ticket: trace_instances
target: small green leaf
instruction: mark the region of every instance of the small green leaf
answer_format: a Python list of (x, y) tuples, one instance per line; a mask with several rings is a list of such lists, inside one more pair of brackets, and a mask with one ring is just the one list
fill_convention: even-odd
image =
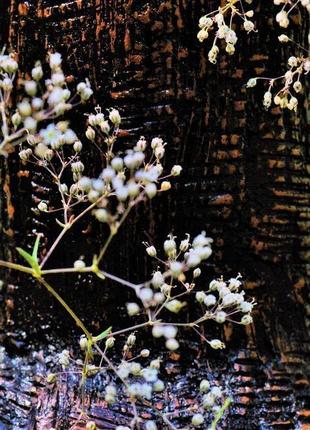
[(36, 238), (36, 239), (33, 249), (32, 256), (38, 264), (38, 252), (39, 244), (41, 236), (39, 233)]
[(21, 248), (16, 248), (16, 249), (21, 256), (27, 261), (29, 265), (36, 273), (40, 273), (40, 268), (38, 263), (36, 259), (30, 254)]
[(106, 337), (111, 333), (112, 327), (111, 325), (110, 327), (98, 335), (99, 336), (93, 337), (93, 342), (95, 343), (99, 341), (100, 341)]

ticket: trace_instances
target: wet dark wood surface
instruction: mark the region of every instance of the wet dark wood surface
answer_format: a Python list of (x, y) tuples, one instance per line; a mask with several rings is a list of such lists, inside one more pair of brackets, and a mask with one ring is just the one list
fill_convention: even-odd
[[(89, 77), (95, 90), (95, 103), (117, 106), (125, 117), (123, 127), (130, 141), (141, 134), (148, 136), (161, 135), (169, 142), (167, 163), (184, 165), (184, 173), (169, 196), (155, 201), (145, 209), (141, 209), (129, 220), (129, 228), (121, 233), (121, 240), (112, 246), (109, 270), (134, 280), (144, 279), (148, 268), (143, 253), (142, 240), (150, 239), (160, 242), (169, 231), (196, 233), (204, 228), (215, 240), (215, 253), (206, 275), (209, 280), (213, 274), (233, 275), (241, 271), (247, 283), (247, 290), (258, 302), (254, 327), (246, 331), (229, 327), (224, 332), (231, 354), (225, 372), (240, 396), (240, 406), (232, 411), (227, 425), (229, 429), (298, 429), (298, 421), (303, 430), (310, 429), (308, 380), (309, 346), (309, 304), (307, 295), (309, 284), (309, 143), (305, 107), (301, 106), (298, 116), (283, 114), (276, 108), (267, 113), (262, 109), (262, 90), (246, 92), (244, 85), (247, 79), (258, 74), (277, 75), (285, 66), (286, 53), (277, 44), (278, 30), (274, 30), (271, 18), (273, 7), (265, 2), (256, 2), (259, 32), (251, 37), (241, 33), (235, 57), (223, 57), (216, 67), (207, 62), (207, 45), (196, 40), (197, 22), (202, 13), (217, 6), (215, 1), (182, 0), (152, 1), (79, 0), (67, 2), (54, 0), (4, 0), (0, 6), (1, 39), (11, 48), (18, 50), (22, 70), (30, 70), (34, 60), (44, 55), (48, 49), (60, 50), (66, 60), (65, 70), (75, 78)], [(65, 343), (73, 327), (52, 299), (25, 279), (9, 278), (7, 288), (1, 296), (1, 339), (13, 354), (25, 353), (34, 344)], [(49, 192), (41, 190), (44, 180), (37, 171), (28, 172), (35, 186), (32, 191), (26, 174), (20, 174), (18, 160), (1, 161), (1, 238), (0, 253), (10, 259), (14, 244), (31, 240), (34, 231), (42, 231), (50, 242), (55, 232), (47, 218), (34, 215), (31, 210), (37, 198)], [(39, 422), (45, 411), (58, 419), (74, 413), (75, 398), (69, 387), (62, 386), (60, 404), (58, 391), (47, 394), (41, 383), (31, 379), (26, 389), (22, 384), (16, 359), (1, 371), (0, 390), (3, 426), (10, 422), (12, 409), (22, 417), (11, 428), (49, 429)], [(113, 315), (106, 303), (108, 294), (89, 278), (81, 285), (78, 279), (68, 289), (68, 280), (61, 278), (57, 287), (89, 324), (99, 328)], [(54, 260), (72, 262), (99, 232), (92, 231), (88, 239), (84, 236), (60, 249)], [(295, 23), (292, 30), (297, 40), (303, 44), (308, 27), (307, 22), (300, 26)], [(91, 402), (94, 413), (108, 421), (107, 411), (94, 396)], [(111, 288), (108, 305), (122, 306), (117, 301), (117, 293)], [(102, 422), (98, 428), (114, 428)], [(72, 117), (79, 129), (80, 118)], [(37, 385), (36, 395), (30, 390)], [(31, 373), (37, 368), (31, 363)]]

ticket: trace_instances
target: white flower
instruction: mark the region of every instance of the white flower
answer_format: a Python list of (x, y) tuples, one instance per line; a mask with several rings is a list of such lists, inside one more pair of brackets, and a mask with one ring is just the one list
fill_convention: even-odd
[(174, 165), (171, 170), (171, 175), (174, 176), (179, 176), (182, 170), (182, 167), (179, 165)]
[(194, 414), (191, 421), (193, 426), (197, 427), (202, 425), (204, 421), (204, 417), (201, 413), (197, 413), (195, 414)]
[(176, 251), (176, 243), (175, 241), (172, 237), (168, 239), (164, 242), (164, 250), (168, 256), (172, 256), (175, 255)]
[(200, 42), (202, 42), (208, 38), (208, 31), (206, 29), (202, 29), (198, 32), (197, 37)]
[(183, 269), (183, 265), (182, 263), (177, 261), (174, 261), (170, 263), (170, 267), (171, 273), (174, 278), (178, 278), (181, 273), (182, 273)]
[(74, 268), (77, 270), (81, 270), (85, 268), (86, 266), (85, 262), (82, 260), (76, 260), (74, 263)]
[(54, 69), (60, 67), (62, 62), (61, 54), (59, 53), (54, 53), (49, 55), (49, 62), (51, 69)]
[(220, 311), (216, 313), (215, 317), (215, 321), (220, 324), (224, 323), (226, 319), (226, 313), (222, 311)]
[(235, 50), (235, 48), (233, 44), (229, 43), (227, 43), (226, 48), (225, 47), (226, 52), (230, 55), (234, 54)]
[(154, 183), (150, 183), (145, 186), (145, 192), (147, 196), (151, 199), (156, 196), (157, 190), (156, 185)]
[(152, 278), (152, 284), (155, 288), (159, 288), (164, 284), (165, 280), (163, 274), (159, 271), (155, 271)]
[(237, 40), (237, 36), (235, 32), (236, 31), (230, 30), (228, 30), (230, 31), (226, 34), (225, 39), (226, 42), (233, 45), (236, 44)]
[(303, 66), (306, 74), (310, 71), (310, 60), (308, 60), (304, 62)]
[(178, 341), (176, 339), (172, 338), (168, 339), (167, 339), (165, 344), (167, 349), (171, 350), (172, 351), (176, 350), (177, 348), (178, 350), (179, 345)]
[(219, 49), (215, 44), (210, 50), (208, 54), (208, 58), (211, 63), (215, 64), (217, 60), (217, 56), (219, 51)]
[(152, 329), (152, 333), (153, 337), (158, 338), (163, 336), (164, 334), (164, 326), (157, 324), (158, 325), (154, 325)]
[(200, 303), (204, 303), (205, 300), (207, 296), (206, 295), (203, 291), (198, 291), (197, 293), (196, 291), (196, 295), (195, 297), (197, 302)]
[(208, 380), (204, 379), (200, 382), (200, 384), (199, 389), (201, 393), (203, 393), (207, 392), (210, 388), (210, 384)]
[(49, 105), (54, 107), (63, 101), (64, 98), (63, 89), (59, 87), (55, 87), (51, 92), (49, 95), (48, 99), (48, 103)]
[(153, 246), (148, 246), (146, 249), (147, 254), (151, 257), (156, 257), (157, 253), (156, 248)]
[(297, 67), (298, 63), (298, 61), (296, 57), (294, 56), (290, 56), (292, 57), (289, 57), (288, 61), (288, 65), (291, 67)]
[(38, 65), (37, 65), (32, 69), (31, 74), (32, 78), (36, 81), (39, 81), (43, 76), (43, 71), (41, 66), (39, 62)]
[(209, 342), (210, 346), (214, 349), (221, 349), (225, 348), (225, 344), (218, 339), (214, 339)]
[(225, 25), (220, 25), (217, 32), (217, 37), (220, 39), (227, 38), (225, 37), (229, 34), (230, 30), (228, 26), (224, 24)]
[(201, 28), (208, 27), (212, 26), (213, 22), (211, 18), (206, 16), (202, 16), (199, 20), (199, 27)]
[(26, 117), (26, 116), (30, 116), (32, 111), (30, 103), (29, 104), (28, 100), (24, 99), (22, 102), (17, 105), (20, 115)]
[(127, 303), (127, 305), (126, 306), (128, 315), (131, 316), (137, 315), (140, 311), (140, 309), (137, 303), (131, 302), (132, 303)]
[(41, 201), (38, 205), (38, 209), (42, 212), (46, 212), (48, 211), (48, 207), (46, 203), (43, 201)]
[(158, 379), (154, 384), (153, 386), (153, 390), (157, 392), (158, 393), (159, 393), (165, 389), (165, 385), (162, 380)]
[(28, 95), (32, 96), (36, 96), (35, 95), (37, 91), (37, 85), (35, 81), (26, 81), (24, 84), (25, 91)]
[(167, 325), (163, 327), (163, 334), (166, 339), (168, 339), (175, 338), (177, 334), (177, 328), (175, 326)]
[(170, 312), (177, 313), (184, 307), (186, 303), (184, 302), (182, 302), (176, 299), (172, 299), (174, 300), (169, 301), (165, 306)]
[(265, 108), (269, 108), (271, 106), (272, 96), (271, 92), (269, 91), (268, 91), (264, 93), (263, 104)]
[(296, 109), (298, 105), (298, 99), (295, 97), (291, 97), (288, 103), (287, 108), (290, 110), (296, 110)]
[(112, 123), (116, 126), (118, 127), (120, 125), (121, 121), (121, 117), (119, 111), (115, 109), (112, 109), (109, 114), (109, 118)]
[(246, 325), (248, 325), (252, 323), (253, 322), (253, 318), (249, 315), (244, 315), (241, 320), (241, 324)]
[(24, 127), (31, 132), (34, 132), (36, 130), (37, 126), (37, 122), (33, 117), (29, 116), (30, 117), (25, 118), (24, 123)]
[(282, 35), (278, 36), (278, 40), (282, 43), (287, 43), (289, 40), (288, 36), (284, 34), (280, 34)]
[(237, 291), (239, 288), (241, 284), (241, 281), (239, 279), (235, 278), (232, 278), (228, 280), (229, 284), (228, 286), (231, 291)]
[(147, 369), (143, 369), (142, 374), (143, 378), (148, 382), (154, 382), (158, 379), (157, 377), (158, 373), (157, 369), (153, 368), (145, 368)]
[(302, 91), (303, 87), (300, 81), (295, 81), (293, 85), (293, 87), (296, 93), (300, 93)]
[(253, 22), (249, 20), (245, 20), (243, 26), (244, 24), (244, 27), (245, 31), (250, 32), (254, 30), (254, 26), (255, 27)]
[(249, 313), (251, 312), (253, 308), (253, 304), (245, 301), (241, 303), (240, 302), (239, 308), (242, 313)]
[(65, 77), (63, 73), (61, 72), (55, 72), (57, 73), (53, 73), (51, 76), (52, 83), (56, 86), (60, 86), (64, 84), (65, 80)]
[(146, 288), (142, 288), (139, 292), (138, 295), (142, 302), (148, 302), (152, 300), (153, 296), (153, 292), (151, 288), (144, 287)]
[(204, 409), (208, 409), (212, 407), (214, 404), (215, 400), (214, 396), (210, 393), (209, 393), (205, 395), (204, 394), (202, 404)]
[(281, 10), (276, 16), (276, 20), (282, 28), (287, 28), (289, 24), (288, 15), (286, 11), (285, 10)]
[(207, 307), (214, 306), (216, 303), (216, 297), (214, 295), (210, 294), (208, 295), (206, 295), (203, 301), (204, 303)]

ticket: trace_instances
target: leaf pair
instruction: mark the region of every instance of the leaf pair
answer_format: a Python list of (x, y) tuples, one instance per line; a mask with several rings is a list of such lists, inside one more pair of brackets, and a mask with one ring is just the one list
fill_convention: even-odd
[(29, 265), (32, 268), (36, 275), (40, 276), (41, 272), (41, 271), (38, 259), (38, 252), (41, 235), (37, 235), (37, 237), (31, 254), (19, 247), (15, 248), (18, 252), (24, 259)]

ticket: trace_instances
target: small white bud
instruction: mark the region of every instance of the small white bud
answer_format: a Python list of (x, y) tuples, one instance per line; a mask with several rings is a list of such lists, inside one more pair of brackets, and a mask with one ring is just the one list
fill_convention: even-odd
[(182, 168), (180, 165), (174, 165), (171, 170), (171, 175), (174, 176), (179, 176), (181, 174)]
[(214, 349), (221, 349), (225, 348), (225, 344), (218, 339), (214, 339), (209, 342), (210, 346)]
[(105, 342), (105, 345), (107, 349), (112, 348), (114, 346), (115, 342), (115, 338), (113, 337), (108, 337)]
[(41, 201), (38, 205), (38, 209), (42, 212), (46, 212), (48, 211), (48, 207), (46, 203), (43, 201)]
[(80, 337), (80, 341), (79, 342), (81, 350), (85, 351), (87, 349), (88, 345), (88, 341), (85, 335), (83, 335)]
[(131, 302), (132, 303), (127, 303), (127, 305), (126, 306), (128, 315), (131, 316), (137, 315), (140, 311), (140, 309), (137, 303)]
[(149, 357), (150, 353), (150, 350), (148, 349), (142, 349), (140, 353), (141, 357), (145, 358)]
[(248, 325), (252, 323), (253, 322), (253, 318), (249, 315), (244, 315), (241, 320), (241, 324), (246, 325)]
[(200, 268), (196, 268), (193, 272), (193, 278), (198, 278), (201, 274), (201, 270)]
[(198, 413), (196, 414), (194, 414), (191, 421), (194, 426), (197, 427), (201, 426), (203, 424), (204, 420), (204, 416), (202, 414)]
[(168, 338), (170, 339), (167, 339), (165, 344), (166, 348), (172, 351), (173, 351), (179, 348), (179, 344), (177, 340), (173, 338)]
[(76, 153), (82, 152), (81, 151), (83, 147), (82, 142), (78, 140), (79, 141), (74, 142), (73, 148)]
[(91, 141), (94, 141), (96, 136), (95, 130), (91, 127), (87, 127), (87, 129), (85, 133), (86, 137)]
[(76, 260), (74, 263), (74, 268), (78, 270), (81, 270), (85, 268), (86, 266), (85, 262), (82, 260)]
[(210, 384), (208, 380), (204, 379), (200, 382), (200, 384), (199, 388), (201, 393), (203, 393), (207, 392), (210, 388)]
[(120, 125), (121, 121), (121, 117), (119, 111), (115, 109), (112, 109), (109, 114), (109, 118), (112, 123), (116, 126), (118, 127)]
[(126, 342), (128, 346), (133, 346), (135, 344), (136, 340), (136, 336), (134, 334), (130, 334), (128, 337)]

